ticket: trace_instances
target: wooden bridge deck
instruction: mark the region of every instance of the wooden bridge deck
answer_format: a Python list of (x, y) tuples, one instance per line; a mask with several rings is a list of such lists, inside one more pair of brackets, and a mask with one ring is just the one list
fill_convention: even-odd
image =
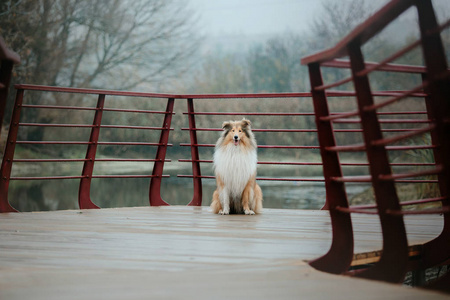
[[(448, 299), (448, 295), (408, 287), (321, 273), (311, 268), (304, 262), (326, 252), (331, 240), (329, 217), (327, 211), (283, 210), (266, 209), (262, 215), (252, 216), (236, 215), (224, 216), (214, 215), (205, 207), (150, 207), (28, 213), (0, 214), (0, 299), (233, 299), (367, 299), (371, 298), (406, 299)], [(369, 252), (382, 248), (376, 216), (354, 216), (356, 236), (356, 252)], [(410, 244), (421, 243), (428, 240), (440, 232), (442, 224), (440, 217), (409, 216), (406, 220)]]

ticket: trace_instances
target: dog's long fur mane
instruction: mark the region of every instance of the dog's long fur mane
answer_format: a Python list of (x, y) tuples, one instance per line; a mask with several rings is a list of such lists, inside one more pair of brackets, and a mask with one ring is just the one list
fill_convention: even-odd
[[(257, 162), (257, 144), (254, 136), (251, 130), (251, 125), (250, 121), (244, 119), (241, 121), (229, 121), (223, 123), (223, 132), (216, 144), (214, 156), (214, 170), (215, 174), (224, 184), (232, 200), (230, 204), (234, 209), (239, 214), (242, 205), (240, 204), (242, 193), (247, 184), (251, 178), (256, 176)], [(227, 136), (230, 130), (235, 126), (240, 126), (244, 132), (246, 138), (241, 139), (239, 147), (237, 147), (229, 140), (227, 140)]]

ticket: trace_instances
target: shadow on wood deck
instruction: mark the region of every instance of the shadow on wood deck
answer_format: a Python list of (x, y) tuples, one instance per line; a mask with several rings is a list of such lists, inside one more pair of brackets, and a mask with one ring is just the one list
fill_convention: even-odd
[[(0, 215), (0, 299), (211, 299), (329, 299), (407, 298), (412, 299), (448, 299), (448, 295), (373, 281), (331, 275), (314, 270), (305, 262), (327, 251), (331, 241), (331, 228), (327, 211), (286, 210), (265, 209), (263, 214), (255, 216), (236, 215), (220, 216), (210, 213), (206, 207), (150, 207), (6, 214)], [(355, 253), (370, 252), (381, 248), (381, 238), (376, 216), (354, 216), (356, 232)], [(406, 221), (410, 244), (422, 243), (438, 234), (442, 228), (441, 217), (407, 216)]]

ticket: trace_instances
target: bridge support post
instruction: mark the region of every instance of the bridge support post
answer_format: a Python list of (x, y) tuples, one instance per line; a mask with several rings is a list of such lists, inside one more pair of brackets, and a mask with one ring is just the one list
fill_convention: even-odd
[(354, 42), (348, 46), (352, 73), (354, 78), (354, 83), (363, 133), (367, 156), (370, 166), (369, 170), (371, 175), (371, 179), (381, 224), (383, 239), (383, 252), (378, 263), (364, 272), (359, 273), (358, 276), (367, 278), (383, 280), (391, 282), (401, 282), (405, 275), (408, 256), (408, 245), (405, 228), (402, 216), (388, 214), (388, 210), (395, 211), (399, 211), (400, 207), (394, 180), (381, 180), (381, 176), (386, 176), (391, 175), (391, 170), (387, 151), (384, 145), (374, 145), (374, 142), (383, 138), (381, 131), (381, 127), (377, 115), (376, 110), (368, 110), (374, 103), (369, 80), (367, 75), (359, 75), (359, 73), (365, 69), (365, 63), (359, 42)]
[(311, 90), (312, 94), (321, 155), (322, 157), (326, 191), (326, 203), (323, 209), (328, 209), (330, 212), (333, 234), (331, 247), (327, 254), (311, 262), (310, 265), (319, 270), (337, 274), (343, 273), (347, 271), (353, 258), (353, 249), (354, 245), (352, 224), (351, 219), (349, 214), (344, 214), (336, 210), (336, 207), (348, 207), (348, 202), (344, 184), (343, 182), (333, 181), (332, 178), (342, 176), (342, 172), (337, 152), (326, 151), (326, 147), (334, 147), (336, 144), (331, 121), (322, 121), (321, 118), (329, 116), (329, 110), (326, 95), (324, 90), (316, 90), (316, 87), (323, 85), (323, 82), (319, 63), (308, 64), (311, 86)]
[(1, 167), (0, 174), (1, 172), (0, 185), (0, 212), (17, 212), (17, 210), (10, 205), (8, 199), (8, 192), (12, 167), (14, 156), (15, 149), (18, 133), (21, 111), (23, 100), (24, 90), (21, 89), (17, 90), (15, 102), (11, 120), (9, 132), (6, 144)]
[[(422, 40), (422, 46), (424, 59), (427, 69), (427, 73), (423, 76), (423, 80), (431, 82), (425, 89), (427, 95), (427, 107), (428, 117), (435, 122), (436, 126), (435, 131), (431, 132), (431, 140), (433, 145), (438, 145), (433, 149), (435, 164), (444, 166), (444, 171), (438, 175), (439, 188), (441, 195), (444, 199), (441, 207), (446, 208), (450, 207), (450, 159), (449, 155), (450, 151), (450, 106), (449, 102), (450, 96), (450, 81), (447, 71), (448, 67), (444, 49), (440, 33), (435, 30), (438, 26), (436, 16), (431, 1), (417, 1), (418, 16)], [(423, 267), (430, 267), (441, 263), (450, 258), (450, 213), (444, 213), (444, 226), (440, 235), (423, 246)]]
[(191, 148), (192, 166), (193, 176), (193, 183), (194, 189), (193, 194), (193, 198), (188, 205), (191, 206), (201, 206), (202, 202), (202, 187), (200, 163), (199, 161), (198, 144), (196, 130), (195, 118), (194, 109), (193, 99), (188, 97), (187, 102), (188, 109), (189, 127), (190, 138)]
[(105, 99), (105, 95), (99, 94), (95, 115), (94, 116), (93, 127), (92, 127), (88, 146), (82, 173), (82, 177), (80, 181), (79, 192), (79, 209), (85, 209), (100, 208), (93, 203), (90, 197), (90, 190), (92, 177), (98, 142), (99, 137), (102, 118), (103, 110)]
[(166, 156), (167, 147), (169, 136), (172, 117), (174, 105), (174, 98), (169, 98), (167, 103), (166, 112), (163, 123), (161, 132), (158, 146), (156, 156), (156, 160), (154, 164), (151, 181), (150, 179), (149, 198), (150, 206), (159, 206), (170, 205), (162, 199), (161, 194), (161, 184), (163, 172), (164, 164)]

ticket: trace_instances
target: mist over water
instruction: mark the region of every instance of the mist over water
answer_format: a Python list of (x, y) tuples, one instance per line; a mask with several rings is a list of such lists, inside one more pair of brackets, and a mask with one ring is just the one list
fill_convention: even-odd
[[(9, 199), (12, 206), (21, 211), (42, 211), (72, 209), (78, 209), (78, 196), (79, 180), (35, 180), (33, 181), (14, 181), (10, 184)], [(264, 207), (268, 208), (299, 209), (319, 209), (325, 204), (325, 190), (323, 182), (291, 182), (269, 181), (259, 181), (264, 197)], [(102, 208), (149, 206), (149, 179), (93, 179), (91, 187), (91, 198), (93, 202)], [(186, 205), (192, 200), (193, 192), (192, 179), (176, 177), (180, 170), (173, 170), (167, 173), (172, 177), (162, 179), (161, 193), (163, 200), (172, 205)], [(203, 179), (203, 197), (202, 206), (209, 206), (215, 186), (215, 180), (209, 179)], [(357, 185), (353, 186), (349, 185), (347, 189), (348, 195), (350, 197), (365, 190), (366, 186)], [(186, 174), (185, 169), (182, 173)]]

